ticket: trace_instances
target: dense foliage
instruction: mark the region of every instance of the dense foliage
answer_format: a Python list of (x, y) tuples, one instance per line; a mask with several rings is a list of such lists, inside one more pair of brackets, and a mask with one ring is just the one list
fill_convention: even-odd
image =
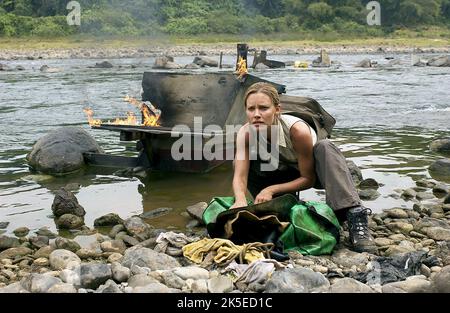
[(252, 34), (259, 33), (317, 31), (351, 34), (383, 34), (399, 28), (412, 28), (429, 25), (450, 26), (450, 0), (380, 0), (382, 26), (368, 26), (366, 20), (369, 10), (365, 8), (369, 0), (152, 0), (78, 0), (81, 6), (81, 26), (69, 26), (66, 21), (66, 15), (71, 11), (66, 8), (69, 0), (0, 0), (0, 36), (64, 36), (77, 33), (84, 33), (100, 35), (141, 35), (164, 34), (192, 35), (212, 33), (235, 34)]

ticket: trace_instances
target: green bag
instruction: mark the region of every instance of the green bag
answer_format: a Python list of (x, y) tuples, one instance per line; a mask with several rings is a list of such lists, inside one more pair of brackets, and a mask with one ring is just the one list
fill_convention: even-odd
[(315, 255), (330, 254), (335, 246), (339, 241), (339, 233), (340, 225), (332, 209), (327, 204), (320, 202), (310, 201), (308, 202), (301, 202), (293, 207), (292, 206), (290, 219), (291, 223), (281, 236), (280, 239), (283, 242), (284, 252), (294, 250), (304, 255)]

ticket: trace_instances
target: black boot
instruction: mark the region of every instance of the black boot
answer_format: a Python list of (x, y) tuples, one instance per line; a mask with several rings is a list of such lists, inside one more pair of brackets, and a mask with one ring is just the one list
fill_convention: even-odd
[(360, 206), (349, 209), (347, 214), (349, 234), (349, 239), (352, 250), (358, 252), (367, 252), (375, 254), (377, 251), (377, 247), (372, 236), (368, 227), (368, 214), (372, 214), (371, 210)]

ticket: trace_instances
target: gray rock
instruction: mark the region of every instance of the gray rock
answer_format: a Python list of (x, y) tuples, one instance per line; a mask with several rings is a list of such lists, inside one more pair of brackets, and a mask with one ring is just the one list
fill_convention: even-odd
[(81, 286), (80, 270), (80, 266), (76, 267), (72, 268), (74, 269), (65, 269), (61, 271), (60, 270), (59, 276), (61, 280), (65, 283), (72, 285), (78, 288)]
[(0, 229), (6, 229), (8, 227), (9, 223), (10, 222), (0, 222)]
[(167, 62), (164, 67), (164, 69), (179, 69), (183, 68), (182, 66), (176, 63), (172, 62)]
[(423, 275), (419, 275), (417, 276), (410, 276), (404, 281), (389, 283), (382, 286), (382, 292), (385, 293), (428, 293), (432, 292), (432, 286), (431, 282), (427, 280)]
[(83, 235), (75, 237), (73, 240), (81, 246), (79, 247), (86, 249), (95, 251), (99, 253), (103, 252), (102, 251), (100, 247), (100, 244), (98, 240), (102, 237), (94, 233), (94, 235), (86, 235), (88, 236)]
[(183, 68), (188, 69), (199, 69), (200, 67), (199, 65), (192, 63), (185, 65), (185, 67)]
[(364, 59), (358, 63), (355, 67), (366, 68), (370, 68), (372, 67), (372, 63), (370, 59)]
[(359, 188), (366, 189), (373, 189), (375, 190), (379, 188), (380, 186), (378, 182), (375, 179), (371, 178), (367, 178), (360, 182), (359, 187)]
[(114, 281), (110, 280), (108, 280), (105, 284), (100, 286), (95, 292), (96, 293), (122, 293), (122, 292), (119, 287)]
[(125, 244), (122, 240), (107, 240), (109, 241), (105, 241), (100, 244), (101, 248), (104, 252), (111, 252), (123, 254), (127, 248)]
[(172, 208), (159, 208), (142, 213), (138, 216), (145, 219), (149, 219), (159, 217), (167, 214), (173, 210)]
[(124, 225), (128, 233), (136, 237), (142, 241), (150, 238), (152, 233), (152, 227), (143, 221), (141, 218), (137, 217), (132, 217), (130, 218), (129, 218), (124, 221)]
[(414, 189), (410, 188), (409, 188), (405, 190), (404, 190), (401, 196), (404, 198), (408, 199), (411, 198), (415, 198), (417, 194), (417, 193)]
[(338, 265), (340, 265), (344, 267), (345, 268), (350, 268), (353, 266), (358, 266), (367, 264), (369, 262), (369, 258), (367, 254), (365, 253), (359, 253), (351, 251), (347, 249), (340, 249), (331, 256), (331, 260)]
[(157, 57), (155, 60), (153, 67), (153, 69), (165, 69), (168, 62), (174, 62), (174, 58), (170, 56), (164, 56), (160, 57)]
[(341, 278), (343, 279), (339, 279), (333, 284), (332, 284), (329, 290), (330, 293), (374, 293), (375, 291), (370, 287), (354, 279), (350, 278)]
[(2, 288), (0, 288), (0, 294), (5, 293), (5, 294), (12, 293), (16, 293), (14, 294), (21, 293), (28, 293), (30, 292), (23, 288), (20, 282), (15, 282), (17, 283), (14, 283)]
[(122, 235), (119, 237), (120, 236), (116, 236), (116, 239), (119, 239), (130, 246), (134, 246), (140, 244), (139, 240), (138, 240), (135, 238), (128, 235)]
[(433, 193), (443, 195), (447, 195), (450, 191), (449, 187), (447, 185), (441, 184), (437, 184), (437, 185), (433, 187)]
[(153, 283), (159, 283), (156, 279), (149, 276), (145, 274), (140, 274), (132, 276), (131, 276), (129, 280), (128, 281), (128, 286), (133, 288), (146, 286)]
[(429, 66), (438, 67), (450, 67), (450, 57), (448, 56), (436, 56), (438, 57), (434, 57), (428, 61), (427, 65)]
[(68, 294), (77, 293), (77, 290), (73, 285), (65, 283), (59, 283), (61, 284), (57, 284), (53, 285), (50, 289), (48, 289), (47, 293), (54, 294), (52, 293), (59, 294)]
[(28, 276), (22, 279), (21, 283), (23, 288), (27, 290), (32, 293), (44, 293), (48, 292), (49, 289), (55, 285), (63, 282), (58, 278), (49, 275), (45, 275), (33, 273)]
[(408, 213), (404, 210), (400, 208), (393, 208), (391, 209), (383, 211), (387, 214), (388, 217), (399, 219), (406, 218), (408, 218)]
[(102, 255), (102, 253), (95, 250), (83, 248), (80, 248), (76, 253), (76, 254), (80, 259), (84, 260), (89, 259), (93, 259), (100, 258)]
[(218, 67), (218, 62), (212, 59), (206, 57), (202, 57), (196, 56), (198, 57), (195, 57), (192, 63), (199, 65), (201, 67), (206, 67), (204, 66), (213, 67)]
[(154, 271), (157, 270), (167, 270), (175, 268), (180, 267), (179, 262), (174, 258), (165, 254), (157, 252), (153, 250), (136, 246), (128, 249), (125, 253), (122, 263), (123, 266), (130, 268), (134, 265), (143, 267), (147, 267)]
[(51, 252), (51, 253), (49, 257), (50, 264), (52, 269), (57, 270), (62, 270), (67, 268), (68, 269), (76, 267), (81, 264), (81, 260), (80, 259), (77, 255), (72, 252), (67, 250), (58, 249)]
[(74, 215), (79, 217), (83, 217), (86, 213), (83, 207), (79, 204), (77, 199), (73, 193), (63, 188), (55, 192), (55, 197), (52, 206), (52, 211), (55, 217), (61, 217), (62, 215), (69, 214)]
[(368, 201), (377, 199), (380, 195), (380, 194), (377, 190), (371, 189), (363, 189), (358, 192), (359, 195), (362, 200), (366, 200)]
[(16, 229), (13, 232), (15, 236), (19, 237), (23, 237), (27, 236), (30, 230), (28, 229), (30, 228), (24, 227), (20, 227)]
[(20, 241), (16, 238), (4, 236), (0, 236), (0, 251), (3, 250), (11, 248), (19, 247), (20, 245)]
[(450, 204), (450, 193), (449, 196), (448, 194), (444, 200), (444, 204)]
[(271, 68), (263, 63), (258, 63), (257, 65), (256, 63), (255, 70), (266, 70)]
[(315, 272), (309, 269), (303, 268), (290, 268), (279, 271), (276, 271), (268, 281), (267, 283), (265, 292), (270, 293), (315, 293), (328, 291), (330, 284), (323, 274)]
[(419, 187), (429, 188), (433, 188), (435, 185), (436, 184), (432, 181), (427, 180), (423, 179), (422, 179), (418, 181), (417, 180), (416, 185)]
[(161, 273), (161, 275), (164, 281), (164, 283), (167, 287), (171, 288), (180, 289), (180, 290), (186, 285), (185, 281), (178, 276), (173, 273), (174, 272), (169, 271), (165, 271)]
[(374, 241), (377, 246), (389, 246), (394, 244), (394, 241), (390, 239), (386, 238), (375, 238)]
[(112, 274), (113, 279), (118, 282), (124, 282), (128, 281), (131, 275), (131, 273), (130, 269), (121, 265), (120, 263), (116, 262), (111, 264), (111, 268)]
[(393, 232), (397, 233), (401, 233), (405, 235), (408, 235), (414, 228), (415, 227), (411, 224), (403, 222), (392, 222), (386, 224), (386, 227)]
[(450, 293), (450, 266), (445, 266), (442, 270), (434, 275), (432, 279), (432, 283), (434, 291), (440, 293)]
[(322, 48), (320, 56), (316, 59), (312, 61), (312, 67), (330, 67), (331, 65), (331, 61), (329, 56), (327, 52), (323, 49)]
[(40, 172), (51, 174), (64, 174), (76, 171), (82, 168), (85, 164), (83, 156), (84, 152), (103, 153), (103, 151), (94, 139), (86, 131), (79, 127), (64, 127), (55, 130), (38, 140), (26, 158), (31, 167)]
[(438, 152), (449, 152), (450, 150), (450, 138), (442, 138), (444, 139), (439, 139), (435, 140), (430, 143), (430, 150)]
[(120, 217), (120, 216), (114, 213), (109, 213), (94, 220), (94, 226), (113, 226), (124, 223), (123, 222), (123, 221)]
[(225, 276), (219, 276), (211, 278), (207, 281), (208, 288), (209, 293), (228, 293), (232, 291), (233, 289), (233, 282), (229, 277)]
[(450, 241), (450, 229), (443, 228), (441, 227), (428, 227), (430, 228), (425, 228), (422, 230), (428, 237), (437, 241)]
[(80, 270), (80, 280), (82, 288), (96, 289), (112, 277), (112, 274), (110, 266), (106, 264), (89, 263), (81, 265)]
[(208, 279), (209, 277), (209, 272), (205, 269), (200, 267), (194, 266), (190, 266), (186, 267), (182, 267), (174, 269), (174, 274), (175, 274), (184, 280), (191, 279), (195, 279), (193, 280), (200, 279)]
[(49, 243), (49, 238), (45, 236), (34, 236), (30, 238), (29, 237), (29, 241), (33, 246), (34, 247), (39, 249), (48, 245)]
[(188, 212), (189, 216), (203, 224), (203, 218), (202, 220), (203, 214), (203, 213), (208, 205), (206, 202), (200, 202), (186, 208), (187, 214)]
[(97, 63), (92, 67), (95, 68), (101, 68), (105, 69), (109, 68), (113, 68), (113, 66), (110, 62), (106, 61), (102, 61), (104, 62)]
[(117, 234), (120, 232), (125, 230), (125, 227), (121, 224), (113, 226), (109, 234), (109, 237), (115, 239)]
[(446, 222), (442, 220), (437, 219), (428, 217), (425, 217), (414, 223), (414, 228), (416, 231), (424, 233), (422, 230), (425, 228), (434, 227), (439, 227), (443, 228), (448, 229), (450, 230), (450, 225)]
[(144, 286), (139, 286), (133, 289), (133, 293), (172, 293), (173, 291), (173, 289), (169, 288), (166, 286), (158, 282), (154, 282)]
[(193, 282), (191, 286), (192, 293), (207, 293), (208, 291), (208, 287), (207, 280), (205, 279), (198, 279)]
[(123, 255), (119, 253), (114, 253), (110, 254), (107, 261), (109, 262), (107, 263), (113, 263), (118, 262), (120, 263), (122, 261), (123, 257)]
[(82, 217), (71, 214), (65, 214), (56, 219), (56, 225), (57, 225), (59, 229), (77, 229), (81, 228), (84, 224), (84, 218)]
[(16, 247), (14, 248), (10, 248), (0, 252), (0, 260), (5, 259), (14, 259), (15, 257), (19, 257), (27, 255), (32, 254), (33, 251), (30, 249), (26, 247)]
[(419, 200), (423, 200), (432, 199), (436, 197), (433, 194), (425, 192), (419, 192), (416, 194), (416, 198)]
[(55, 248), (51, 246), (46, 246), (41, 248), (34, 253), (34, 257), (39, 258), (49, 258), (51, 252), (55, 250)]
[(56, 248), (59, 249), (63, 249), (68, 250), (75, 253), (82, 248), (81, 247), (76, 241), (70, 240), (66, 238), (61, 237), (57, 237), (55, 241)]
[(450, 159), (446, 158), (447, 159), (440, 159), (434, 162), (429, 168), (430, 171), (435, 173), (441, 176), (450, 176)]
[(49, 239), (53, 239), (57, 237), (57, 235), (52, 232), (48, 229), (44, 227), (42, 228), (41, 228), (37, 231), (35, 233), (40, 236), (45, 236), (49, 238)]

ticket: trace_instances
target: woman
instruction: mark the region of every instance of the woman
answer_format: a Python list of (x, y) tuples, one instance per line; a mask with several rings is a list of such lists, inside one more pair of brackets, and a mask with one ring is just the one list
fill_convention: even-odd
[[(344, 157), (338, 148), (327, 139), (318, 140), (315, 129), (301, 119), (295, 116), (281, 113), (280, 99), (277, 90), (271, 85), (267, 83), (256, 83), (249, 88), (245, 94), (244, 101), (248, 123), (239, 130), (236, 143), (237, 147), (237, 152), (234, 164), (233, 190), (235, 197), (235, 202), (232, 208), (247, 207), (246, 195), (247, 187), (254, 198), (254, 204), (270, 201), (273, 197), (287, 193), (294, 193), (314, 187), (326, 189), (326, 202), (334, 211), (340, 221), (348, 220), (351, 245), (355, 251), (376, 252), (376, 247), (368, 228), (367, 214), (368, 210), (362, 207), (359, 197), (355, 189)], [(251, 158), (254, 149), (266, 148), (269, 144), (274, 148), (270, 156), (278, 158), (278, 166), (271, 171), (263, 170), (263, 161), (258, 153), (256, 159)]]

